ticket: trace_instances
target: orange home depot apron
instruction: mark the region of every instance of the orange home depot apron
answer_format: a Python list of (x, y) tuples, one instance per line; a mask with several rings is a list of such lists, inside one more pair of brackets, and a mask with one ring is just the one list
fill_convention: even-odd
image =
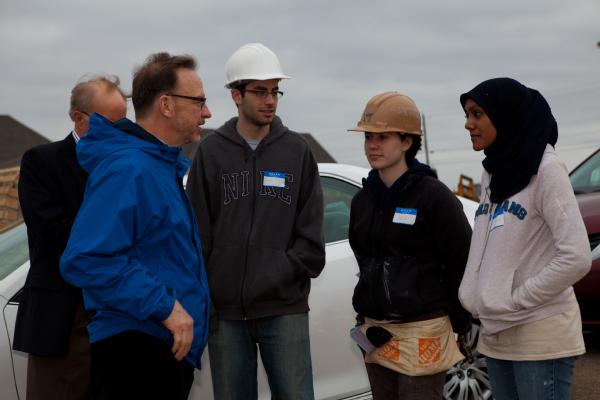
[(366, 334), (366, 329), (372, 326), (379, 326), (388, 330), (393, 336), (388, 342), (365, 355), (365, 363), (376, 363), (403, 374), (411, 376), (431, 375), (447, 370), (453, 365), (464, 358), (458, 347), (448, 315), (433, 319), (407, 323), (390, 323), (386, 321), (379, 321), (366, 318), (364, 324), (360, 326), (361, 331)]

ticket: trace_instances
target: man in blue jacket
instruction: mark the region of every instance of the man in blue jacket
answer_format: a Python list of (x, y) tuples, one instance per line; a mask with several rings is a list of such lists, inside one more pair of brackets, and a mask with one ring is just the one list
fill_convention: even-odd
[(202, 124), (212, 115), (206, 104), (202, 82), (196, 72), (196, 62), (191, 56), (172, 56), (166, 53), (158, 53), (150, 56), (134, 74), (132, 97), (137, 124), (125, 118), (114, 123), (98, 114), (91, 115), (88, 134), (78, 143), (77, 153), (80, 164), (89, 174), (84, 200), (73, 226), (67, 247), (61, 259), (61, 271), (66, 281), (83, 289), (85, 307), (93, 316), (88, 328), (91, 342), (92, 394), (95, 399), (129, 399), (136, 398), (187, 399), (193, 380), (194, 367), (200, 368), (200, 359), (208, 338), (208, 319), (210, 304), (206, 273), (194, 214), (183, 188), (182, 179), (190, 163), (182, 154), (179, 145), (199, 140)]

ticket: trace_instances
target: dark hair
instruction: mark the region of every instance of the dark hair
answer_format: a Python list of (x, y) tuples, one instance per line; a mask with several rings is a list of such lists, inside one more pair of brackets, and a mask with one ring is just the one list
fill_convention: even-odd
[(246, 86), (253, 80), (239, 80), (230, 84), (230, 89), (233, 90), (239, 90), (242, 96), (244, 98)]
[(417, 152), (421, 149), (422, 139), (420, 135), (398, 133), (401, 140), (405, 140), (408, 137), (412, 138), (412, 143), (410, 148), (406, 151), (405, 155), (406, 163), (410, 165), (415, 158)]
[(191, 55), (181, 55), (173, 56), (165, 52), (161, 52), (150, 55), (146, 60), (145, 63), (134, 72), (132, 88), (132, 100), (136, 117), (143, 117), (147, 112), (151, 105), (158, 96), (173, 89), (177, 83), (177, 78), (176, 71), (181, 68), (195, 70), (197, 66), (196, 60)]

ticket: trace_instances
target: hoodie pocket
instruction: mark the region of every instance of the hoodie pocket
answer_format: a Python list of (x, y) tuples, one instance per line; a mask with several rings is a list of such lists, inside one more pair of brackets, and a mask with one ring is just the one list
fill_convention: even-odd
[(244, 270), (243, 259), (240, 255), (244, 250), (239, 247), (215, 247), (212, 251), (210, 259), (207, 263), (207, 273), (211, 296), (211, 299), (217, 308), (225, 306), (226, 307), (236, 306), (241, 304), (241, 298), (243, 275)]
[(402, 319), (423, 313), (425, 306), (420, 291), (420, 269), (419, 264), (414, 257), (386, 257), (384, 258), (372, 258), (359, 261), (361, 266), (359, 281), (354, 291), (353, 304), (356, 311), (366, 316), (379, 319)]
[(479, 315), (483, 317), (491, 317), (508, 313), (512, 313), (517, 311), (521, 308), (514, 303), (512, 294), (515, 271), (513, 270), (504, 275), (496, 274), (492, 276), (485, 274), (480, 275), (480, 294)]
[(251, 257), (253, 267), (251, 274), (248, 275), (246, 285), (248, 303), (257, 303), (295, 299), (298, 295), (298, 287), (299, 282), (296, 278), (295, 269), (284, 250), (264, 248), (258, 249), (254, 248)]
[(397, 257), (383, 263), (383, 281), (385, 285), (389, 287), (386, 291), (386, 295), (392, 316), (397, 314), (401, 316), (412, 315), (416, 315), (422, 313), (424, 309), (424, 303), (421, 292), (420, 270), (420, 266), (413, 257)]

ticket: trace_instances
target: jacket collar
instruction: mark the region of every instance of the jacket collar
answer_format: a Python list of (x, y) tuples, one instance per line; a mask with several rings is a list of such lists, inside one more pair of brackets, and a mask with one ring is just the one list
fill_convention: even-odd
[[(222, 126), (216, 130), (216, 133), (237, 144), (244, 147), (248, 147), (246, 140), (237, 132), (237, 125), (238, 117), (233, 117)], [(275, 116), (270, 126), (269, 132), (261, 141), (257, 150), (269, 145), (283, 136), (289, 129), (284, 125), (279, 117)]]

